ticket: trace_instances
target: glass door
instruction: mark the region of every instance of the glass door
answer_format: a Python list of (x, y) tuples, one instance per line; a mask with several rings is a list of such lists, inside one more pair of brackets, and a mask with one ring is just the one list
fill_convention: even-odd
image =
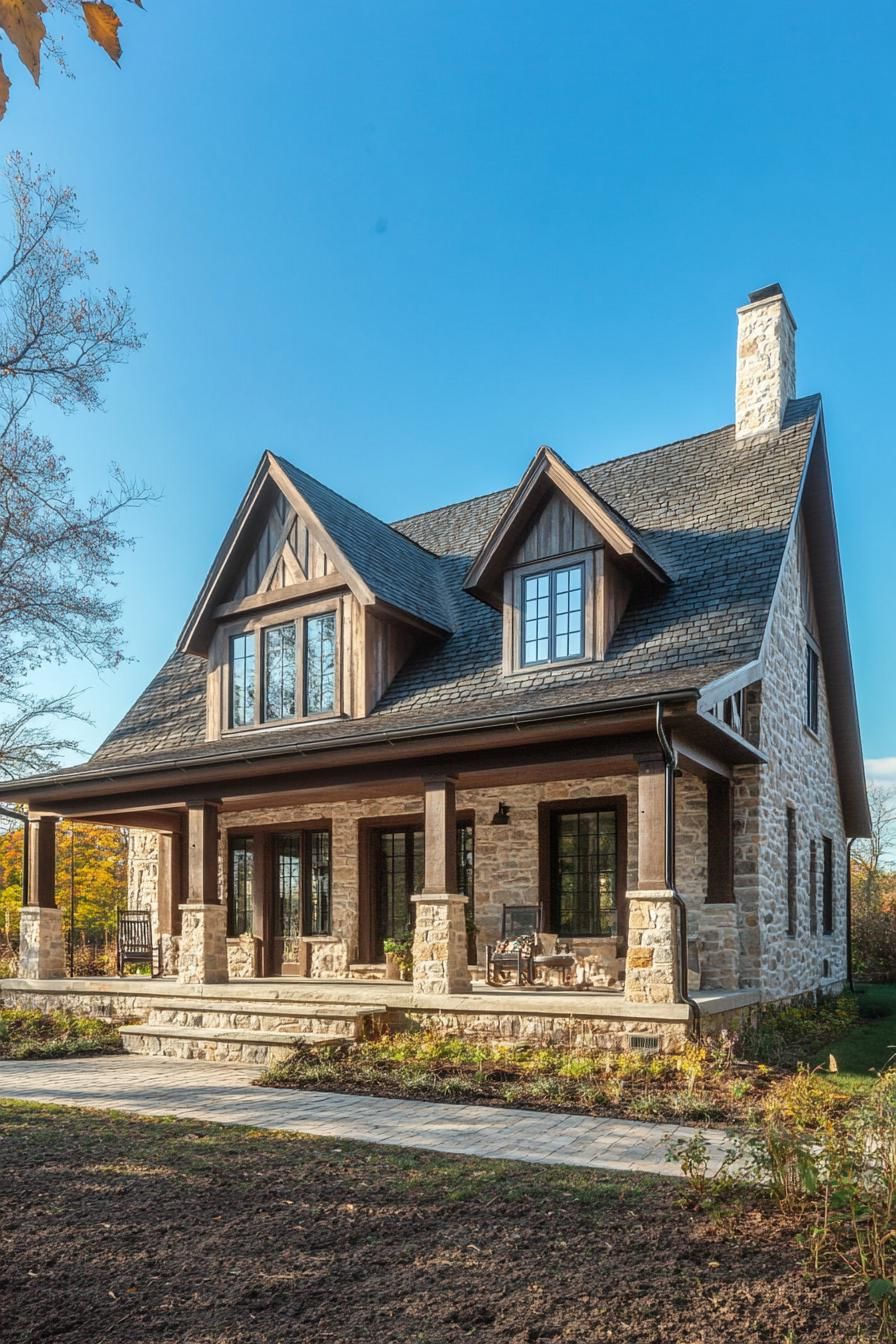
[(373, 961), (382, 961), (385, 955), (383, 945), (385, 939), (402, 939), (412, 932), (415, 907), (410, 898), (422, 890), (424, 873), (424, 837), (422, 828), (402, 828), (375, 831), (372, 838), (373, 850), (374, 900)]
[(273, 838), (273, 887), (274, 909), (273, 974), (304, 974), (301, 939), (302, 927), (302, 869), (301, 836), (297, 834), (276, 834)]

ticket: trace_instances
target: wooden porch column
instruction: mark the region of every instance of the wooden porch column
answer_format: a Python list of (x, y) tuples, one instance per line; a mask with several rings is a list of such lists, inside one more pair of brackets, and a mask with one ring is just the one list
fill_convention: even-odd
[[(628, 945), (626, 963), (625, 998), (634, 1003), (676, 1002), (680, 982), (678, 919), (674, 891), (667, 886), (666, 861), (666, 775), (664, 758), (660, 752), (638, 757), (638, 886), (628, 892)], [(674, 798), (673, 794), (673, 840), (674, 844)]]
[(158, 931), (160, 936), (179, 935), (181, 927), (180, 905), (183, 898), (183, 846), (182, 835), (178, 832), (160, 832), (158, 838)]
[(424, 780), (424, 832), (425, 854), (423, 893), (412, 898), (416, 908), (413, 949), (413, 979), (415, 995), (442, 995), (468, 992), (471, 984), (467, 961), (466, 898), (458, 892), (455, 781), (449, 776)]
[(222, 983), (228, 980), (226, 933), (227, 910), (220, 900), (218, 888), (218, 803), (205, 801), (187, 805), (187, 900), (180, 906), (181, 926), (178, 979), (183, 983)]
[(20, 917), (19, 974), (21, 978), (37, 980), (63, 978), (65, 974), (65, 952), (62, 931), (62, 915), (56, 904), (55, 882), (56, 874), (56, 816), (32, 815), (28, 819), (29, 838), (28, 904), (22, 907)]

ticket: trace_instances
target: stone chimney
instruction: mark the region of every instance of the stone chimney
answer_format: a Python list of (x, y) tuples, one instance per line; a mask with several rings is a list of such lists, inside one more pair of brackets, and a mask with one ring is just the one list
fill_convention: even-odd
[(749, 294), (749, 304), (738, 309), (737, 365), (736, 370), (736, 439), (777, 433), (781, 426), (788, 400), (794, 397), (796, 384), (795, 351), (796, 324), (780, 285), (773, 284)]

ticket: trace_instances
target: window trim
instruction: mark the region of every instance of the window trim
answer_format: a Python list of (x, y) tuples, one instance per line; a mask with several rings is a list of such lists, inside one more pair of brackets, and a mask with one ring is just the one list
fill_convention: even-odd
[(803, 718), (804, 727), (816, 738), (820, 737), (820, 691), (821, 663), (819, 647), (809, 632), (805, 630), (804, 695)]
[(786, 847), (785, 851), (786, 875), (787, 922), (786, 933), (788, 937), (795, 938), (798, 930), (797, 890), (799, 858), (799, 843), (797, 809), (788, 803), (785, 810), (785, 825)]
[[(518, 659), (520, 667), (527, 669), (578, 661), (585, 656), (585, 615), (586, 597), (584, 564), (580, 561), (573, 561), (568, 564), (538, 570), (522, 576), (520, 586), (521, 597)], [(559, 655), (556, 650), (558, 636), (556, 628), (557, 615), (556, 606), (558, 597), (557, 578), (562, 573), (569, 574), (577, 570), (581, 576), (581, 653)], [(544, 578), (548, 580), (548, 656), (527, 661), (525, 652), (527, 642), (526, 589), (528, 584)]]
[[(344, 706), (342, 634), (344, 619), (343, 597), (337, 596), (292, 608), (288, 613), (280, 609), (230, 622), (221, 626), (221, 736), (268, 730), (343, 717), (345, 712)], [(264, 718), (264, 657), (265, 633), (269, 628), (291, 624), (296, 627), (296, 714), (278, 719)], [(305, 702), (305, 620), (330, 613), (334, 615), (334, 709), (312, 714), (299, 713)], [(254, 637), (255, 669), (255, 697), (253, 722), (236, 726), (232, 721), (232, 651), (234, 639), (246, 635)]]
[[(255, 911), (255, 887), (257, 876), (259, 849), (254, 832), (235, 829), (227, 834), (226, 899), (226, 938), (238, 938), (247, 934), (254, 937)], [(251, 889), (247, 908), (244, 913), (246, 927), (236, 931), (233, 874), (233, 855), (237, 845), (245, 846), (251, 855)]]
[[(331, 816), (318, 816), (296, 821), (279, 821), (251, 826), (226, 828), (227, 867), (225, 896), (228, 914), (227, 938), (238, 936), (230, 933), (231, 872), (230, 857), (232, 841), (251, 841), (253, 848), (254, 881), (251, 932), (262, 945), (261, 975), (266, 976), (272, 973), (270, 968), (275, 934), (273, 840), (276, 835), (301, 835), (303, 897), (301, 942), (306, 943), (322, 940), (332, 940), (334, 851), (333, 844), (333, 822)], [(310, 849), (304, 835), (319, 831), (328, 832), (330, 839), (330, 933), (306, 933), (304, 896), (306, 885), (305, 851)]]
[(621, 950), (627, 942), (628, 831), (627, 826), (628, 801), (625, 795), (595, 795), (587, 797), (551, 800), (538, 804), (538, 891), (542, 914), (542, 928), (560, 937), (553, 925), (552, 818), (556, 813), (587, 812), (603, 810), (616, 812), (616, 887), (617, 929), (615, 934), (587, 935), (561, 935), (574, 941), (592, 942), (602, 939), (613, 939)]
[(822, 839), (822, 930), (823, 936), (830, 937), (834, 935), (836, 919), (834, 882), (835, 874), (835, 858), (834, 843), (832, 837), (823, 834)]
[[(503, 646), (503, 672), (505, 676), (522, 676), (557, 672), (595, 661), (596, 654), (596, 613), (602, 570), (595, 558), (603, 553), (592, 548), (565, 553), (511, 567), (505, 572)], [(531, 663), (523, 663), (524, 603), (524, 587), (526, 578), (581, 566), (583, 574), (583, 653), (572, 657)]]

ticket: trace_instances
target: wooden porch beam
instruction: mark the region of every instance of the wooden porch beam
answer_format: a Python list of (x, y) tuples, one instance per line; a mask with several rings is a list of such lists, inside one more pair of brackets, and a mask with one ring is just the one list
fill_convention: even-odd
[(666, 889), (666, 833), (665, 764), (662, 754), (657, 752), (639, 757), (638, 766), (638, 886), (640, 890), (660, 891)]
[(217, 842), (218, 838), (218, 803), (207, 801), (189, 804), (187, 816), (187, 903), (208, 905), (219, 903)]
[(449, 777), (424, 779), (424, 828), (425, 840), (424, 895), (455, 894), (458, 888), (457, 874), (456, 793), (455, 779)]
[(88, 821), (92, 824), (105, 825), (126, 828), (152, 830), (162, 833), (179, 834), (183, 832), (187, 812), (147, 811), (113, 812), (104, 812), (82, 811), (79, 807), (60, 809), (60, 817), (76, 822), (80, 820)]
[(56, 907), (56, 817), (49, 815), (32, 816), (28, 819), (29, 833), (29, 853), (28, 904), (50, 909)]
[(734, 901), (734, 861), (732, 787), (729, 781), (713, 781), (707, 785), (707, 903), (730, 903)]

